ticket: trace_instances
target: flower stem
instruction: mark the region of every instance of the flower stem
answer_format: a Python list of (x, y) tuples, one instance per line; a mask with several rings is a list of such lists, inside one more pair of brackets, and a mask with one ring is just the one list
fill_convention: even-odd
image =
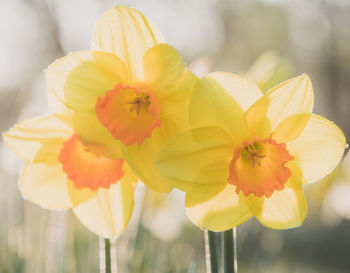
[(230, 230), (222, 232), (221, 237), (222, 242), (221, 247), (222, 245), (222, 257), (223, 273), (237, 273), (237, 255), (236, 234), (236, 230), (235, 228), (232, 230)]
[(237, 249), (237, 229), (235, 226), (233, 229), (233, 239), (234, 255), (234, 272), (237, 273), (238, 273), (238, 263), (237, 252), (238, 254)]
[(206, 260), (207, 269), (207, 273), (218, 273), (218, 263), (217, 246), (217, 242), (215, 236), (215, 232), (214, 232), (206, 230), (204, 232), (205, 240)]
[(105, 245), (105, 266), (106, 270), (105, 272), (107, 273), (111, 273), (111, 257), (110, 248), (111, 250), (110, 240), (108, 239), (104, 239)]

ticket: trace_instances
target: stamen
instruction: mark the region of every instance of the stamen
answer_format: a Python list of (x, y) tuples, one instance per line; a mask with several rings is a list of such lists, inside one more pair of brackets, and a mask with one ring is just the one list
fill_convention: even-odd
[(254, 146), (250, 144), (244, 148), (245, 150), (248, 154), (249, 159), (252, 161), (252, 166), (254, 169), (256, 163), (259, 165), (257, 166), (261, 166), (260, 158), (261, 159), (266, 157), (266, 155), (260, 155), (261, 151), (257, 150), (254, 143)]
[(151, 103), (148, 101), (149, 97), (149, 96), (142, 97), (143, 94), (142, 93), (140, 97), (136, 97), (133, 101), (126, 103), (132, 105), (130, 109), (130, 113), (131, 113), (136, 110), (137, 115), (141, 114), (140, 113), (140, 110), (143, 105), (146, 106), (147, 106)]

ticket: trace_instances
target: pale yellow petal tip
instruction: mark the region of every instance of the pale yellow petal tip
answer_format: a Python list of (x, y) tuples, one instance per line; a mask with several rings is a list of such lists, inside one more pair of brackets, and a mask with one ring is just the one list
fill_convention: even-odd
[(23, 169), (19, 177), (18, 188), (23, 198), (28, 200), (44, 209), (59, 211), (70, 209), (73, 205), (70, 199), (66, 183), (66, 175), (62, 171), (60, 165), (50, 166), (42, 163), (36, 164), (27, 163)]
[(268, 228), (270, 228), (276, 230), (283, 230), (294, 229), (299, 227), (303, 224), (305, 219), (302, 219), (302, 220), (298, 222), (294, 222), (289, 224), (285, 224), (281, 225), (280, 223), (265, 223), (259, 222), (263, 225)]
[(285, 81), (286, 82), (293, 80), (299, 80), (310, 81), (310, 77), (305, 73), (303, 73), (290, 79)]
[(302, 74), (286, 80), (269, 89), (266, 93), (267, 94), (271, 93), (276, 90), (288, 84), (295, 82), (304, 82), (304, 83), (310, 92), (311, 91), (313, 94), (313, 90), (311, 80), (309, 76), (305, 73)]
[(195, 222), (194, 224), (198, 225), (199, 228), (203, 229), (207, 229), (214, 232), (221, 232), (226, 231), (239, 226), (240, 225), (244, 223), (250, 219), (252, 215), (247, 216), (249, 217), (243, 218), (242, 218), (240, 222), (236, 222), (228, 225), (218, 225), (211, 220), (211, 215), (207, 216), (209, 217), (203, 219), (202, 222), (196, 224)]
[[(70, 60), (70, 57), (74, 56), (78, 56), (78, 57), (82, 56), (81, 59), (83, 59), (83, 57), (88, 58), (86, 57), (92, 56), (93, 51), (85, 50), (80, 50), (78, 51), (70, 52), (67, 54), (63, 56), (56, 59), (55, 61), (48, 65), (48, 67), (42, 71), (45, 73), (45, 77), (51, 71), (49, 70), (53, 68), (57, 65), (64, 64), (62, 63), (67, 62), (67, 65)], [(71, 68), (74, 69), (74, 68), (75, 67)]]
[(10, 131), (14, 128), (12, 128), (7, 131), (2, 133), (2, 137), (3, 141), (10, 150), (16, 154), (20, 159), (24, 160), (25, 158), (21, 156), (21, 154), (17, 151), (16, 151), (15, 147), (12, 146), (10, 142), (11, 142), (10, 140), (11, 136)]
[(249, 85), (253, 88), (260, 91), (262, 93), (259, 95), (263, 95), (263, 93), (255, 82), (252, 81), (237, 74), (223, 71), (217, 71), (213, 72), (206, 76), (217, 78), (215, 76), (217, 75), (222, 76), (231, 77), (241, 81)]
[[(95, 30), (97, 25), (104, 20), (105, 20), (106, 17), (113, 16), (119, 17), (119, 12), (124, 12), (122, 11), (128, 12), (141, 14), (139, 15), (144, 16), (140, 11), (130, 6), (122, 5), (114, 5), (106, 10), (97, 20), (93, 29)], [(146, 20), (150, 20), (149, 19), (145, 17)]]
[[(76, 215), (77, 218), (80, 223), (86, 228), (93, 233), (105, 239), (116, 239), (120, 237), (124, 232), (127, 227), (127, 225), (122, 229), (117, 232), (108, 232), (99, 228), (95, 228), (94, 226), (86, 224)], [(74, 212), (74, 209), (73, 210)]]
[(236, 194), (234, 186), (226, 184), (225, 188), (218, 192), (206, 193), (207, 194), (199, 193), (195, 194), (187, 193), (185, 201), (186, 213), (188, 217), (194, 224), (203, 229), (206, 229), (217, 232), (229, 230), (247, 221), (253, 215), (245, 204), (244, 200)]
[(278, 221), (281, 220), (277, 218), (275, 221), (273, 220), (259, 219), (258, 217), (257, 219), (261, 224), (268, 228), (269, 228), (277, 230), (281, 230), (294, 229), (300, 227), (304, 222), (306, 218), (307, 214), (307, 205), (305, 205), (305, 210), (302, 216), (301, 214), (300, 217), (296, 217), (292, 219), (289, 220), (291, 221)]

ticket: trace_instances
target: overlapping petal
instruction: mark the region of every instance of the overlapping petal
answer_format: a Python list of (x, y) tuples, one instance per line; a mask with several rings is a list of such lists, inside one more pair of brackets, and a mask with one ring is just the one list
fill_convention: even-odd
[(293, 164), (289, 163), (288, 166), (292, 171), (292, 175), (288, 181), (286, 186), (283, 190), (274, 192), (270, 198), (262, 197), (258, 197), (253, 194), (251, 194), (245, 198), (246, 203), (255, 217), (265, 226), (276, 229), (285, 229), (300, 226), (303, 222), (307, 213), (307, 204), (302, 190), (301, 175), (301, 171)]
[(167, 123), (167, 129), (163, 126), (155, 129), (152, 133), (152, 138), (145, 139), (142, 145), (123, 146), (123, 152), (125, 157), (129, 163), (133, 171), (147, 187), (157, 192), (164, 193), (170, 192), (172, 188), (160, 175), (156, 168), (154, 163), (156, 160), (159, 152), (163, 146), (165, 142), (169, 137), (169, 132), (178, 130), (175, 126), (170, 123)]
[(252, 132), (265, 136), (268, 131), (271, 132), (284, 120), (289, 117), (296, 114), (311, 113), (313, 106), (313, 92), (311, 82), (308, 76), (304, 74), (284, 82), (271, 89), (264, 96), (251, 106), (245, 114), (245, 120)]
[(46, 73), (47, 84), (50, 91), (52, 91), (64, 105), (71, 109), (85, 113), (94, 113), (94, 107), (99, 96), (103, 96), (107, 91), (113, 89), (118, 82), (128, 82), (128, 74), (127, 69), (122, 60), (115, 55), (107, 52), (91, 51), (75, 52), (57, 60), (47, 68)]
[(157, 94), (165, 91), (183, 74), (185, 67), (182, 57), (172, 46), (165, 44), (160, 44), (153, 47), (147, 51), (143, 57), (143, 64), (145, 81), (149, 87)]
[(174, 186), (187, 192), (203, 192), (216, 186), (221, 190), (226, 183), (229, 173), (227, 167), (232, 156), (232, 139), (224, 130), (218, 127), (201, 127), (184, 132), (169, 140), (163, 150), (159, 153), (156, 165), (158, 170), (163, 177)]
[(124, 231), (128, 224), (131, 217), (134, 205), (134, 192), (135, 184), (121, 181), (116, 184), (112, 184), (108, 190), (103, 189), (99, 189), (95, 195), (87, 201), (74, 208), (73, 211), (80, 221), (93, 232), (105, 238), (111, 238), (119, 236)]
[(195, 87), (191, 95), (191, 97), (189, 109), (190, 121), (194, 127), (209, 126), (217, 126), (225, 129), (232, 137), (235, 144), (238, 145), (247, 135), (247, 130), (243, 120), (243, 110), (236, 100), (214, 79), (208, 76), (209, 77), (203, 77)]
[(142, 59), (146, 51), (158, 43), (164, 43), (165, 41), (163, 36), (153, 22), (140, 12), (129, 7), (121, 6), (115, 6), (105, 12), (97, 21), (93, 32), (92, 43), (92, 49), (113, 53), (122, 59), (127, 65), (131, 80), (135, 82), (142, 82), (144, 78)]
[(60, 101), (59, 99), (49, 87), (47, 87), (47, 93), (46, 91), (47, 96), (47, 100), (50, 113), (54, 114), (56, 113), (67, 116), (71, 115), (72, 110), (65, 105), (64, 102)]
[[(29, 162), (42, 162), (49, 158), (42, 153), (53, 153), (58, 152), (62, 142), (72, 134), (72, 130), (70, 126), (70, 122), (65, 116), (54, 114), (55, 115), (44, 116), (25, 120), (17, 124), (8, 131), (3, 134), (4, 142), (23, 160)], [(41, 149), (44, 144), (47, 149)], [(40, 155), (37, 155), (39, 151), (41, 151)]]
[(191, 221), (201, 228), (216, 231), (224, 231), (240, 225), (249, 219), (252, 215), (245, 203), (242, 196), (237, 195), (235, 191), (235, 186), (227, 184), (226, 187), (219, 192), (198, 193), (188, 193), (186, 196), (186, 200), (185, 204), (186, 208), (186, 212)]
[(67, 184), (69, 195), (73, 206), (77, 206), (87, 201), (93, 197), (97, 192), (98, 191), (94, 191), (87, 187), (81, 189), (77, 189), (74, 184), (74, 182), (68, 179)]
[(28, 163), (24, 168), (19, 181), (19, 188), (22, 194), (25, 198), (42, 207), (53, 210), (66, 209), (71, 208), (73, 204), (72, 204), (68, 190), (67, 183), (67, 176), (62, 170), (61, 165), (50, 166), (43, 163), (32, 164), (34, 163)]
[(86, 114), (80, 113), (74, 113), (74, 130), (76, 134), (80, 137), (84, 144), (89, 145), (89, 148), (98, 153), (114, 159), (119, 159), (123, 157), (121, 149), (121, 144), (119, 140), (114, 139), (110, 133), (97, 119), (95, 115)]
[(282, 142), (284, 143), (289, 142), (295, 139), (301, 134), (308, 122), (310, 118), (311, 114), (309, 113), (301, 113), (299, 114), (295, 114), (290, 116), (281, 122), (280, 123), (273, 132), (272, 135), (273, 139), (277, 140), (278, 142)]
[[(162, 101), (161, 115), (162, 125), (170, 130), (169, 135), (174, 135), (178, 133), (186, 130), (190, 128), (189, 119), (188, 108), (189, 102), (189, 98), (194, 86), (197, 82), (198, 78), (192, 74), (189, 70), (185, 69), (182, 75), (167, 88), (157, 93), (157, 95)], [(175, 131), (170, 131), (173, 129)]]
[(245, 111), (263, 95), (262, 91), (252, 82), (246, 79), (245, 79), (238, 75), (230, 73), (224, 72), (215, 72), (208, 75), (208, 77), (212, 78), (218, 82), (231, 96), (241, 107)]
[(295, 160), (303, 174), (303, 183), (309, 183), (314, 182), (329, 174), (337, 165), (341, 159), (346, 145), (346, 141), (343, 132), (332, 122), (320, 116), (313, 114), (302, 133), (293, 141), (286, 144), (289, 151), (295, 156)]

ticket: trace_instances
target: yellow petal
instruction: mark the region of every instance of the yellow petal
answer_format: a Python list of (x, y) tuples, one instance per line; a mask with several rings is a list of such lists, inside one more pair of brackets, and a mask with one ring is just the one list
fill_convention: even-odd
[[(152, 136), (144, 140), (143, 145), (138, 145), (124, 146), (122, 147), (124, 155), (128, 162), (132, 170), (140, 179), (144, 184), (152, 190), (157, 192), (164, 193), (170, 192), (173, 188), (161, 177), (154, 164), (161, 149), (166, 141), (170, 136), (168, 133), (177, 129), (171, 129), (165, 128), (162, 124), (162, 127), (155, 128), (152, 132)], [(167, 124), (170, 126), (172, 124)]]
[(70, 180), (68, 180), (67, 183), (68, 190), (72, 204), (75, 206), (79, 205), (87, 201), (93, 197), (93, 196), (98, 193), (95, 191), (93, 191), (89, 188), (77, 189), (74, 185), (74, 183)]
[[(175, 81), (169, 88), (158, 93), (161, 100), (162, 105), (161, 110), (161, 114), (162, 126), (169, 127), (169, 129), (173, 129), (175, 131), (167, 133), (170, 135), (176, 134), (180, 132), (184, 131), (190, 128), (188, 110), (189, 98), (194, 86), (198, 82), (198, 78), (185, 68), (185, 71), (180, 78)], [(170, 122), (170, 126), (166, 125)]]
[(280, 191), (275, 191), (270, 198), (262, 197), (258, 197), (252, 194), (245, 198), (246, 203), (255, 217), (265, 226), (275, 229), (284, 229), (293, 228), (301, 225), (306, 217), (307, 211), (307, 204), (302, 190), (301, 179), (301, 172), (290, 163), (288, 167), (292, 170), (292, 175), (284, 189)]
[(244, 117), (244, 121), (252, 135), (257, 136), (255, 137), (260, 136), (260, 137), (265, 138), (269, 137), (269, 136), (271, 132), (271, 123), (269, 119), (267, 118), (266, 114), (268, 110), (270, 102), (270, 98), (267, 96), (263, 96), (263, 97), (259, 99), (256, 103), (245, 112)]
[(219, 193), (214, 192), (214, 193), (199, 194), (189, 193), (186, 194), (186, 199), (185, 203), (187, 215), (194, 224), (203, 229), (208, 229), (214, 231), (224, 231), (240, 225), (249, 219), (252, 215), (249, 209), (245, 204), (243, 198), (236, 194), (234, 185), (227, 184), (225, 188)]
[(217, 126), (225, 129), (231, 136), (236, 145), (240, 144), (242, 140), (247, 137), (247, 130), (243, 120), (243, 110), (239, 104), (234, 99), (217, 81), (210, 77), (203, 77), (195, 87), (191, 95), (190, 105), (189, 107), (190, 121), (194, 127), (211, 126)]
[(160, 93), (166, 91), (169, 86), (181, 76), (185, 68), (185, 65), (180, 54), (178, 53), (176, 49), (166, 44), (160, 44), (153, 47), (146, 52), (143, 58), (143, 62), (145, 81), (156, 93)]
[[(313, 92), (311, 82), (307, 75), (302, 75), (284, 82), (271, 89), (260, 99), (254, 104), (250, 108), (246, 114), (246, 120), (250, 127), (255, 128), (259, 126), (258, 123), (264, 121), (265, 117), (269, 119), (270, 125), (270, 132), (274, 130), (278, 125), (281, 122), (285, 119), (295, 114), (310, 113), (312, 112), (313, 104)], [(257, 118), (256, 115), (263, 116)]]
[(63, 147), (64, 140), (62, 139), (51, 139), (46, 141), (42, 141), (41, 145), (32, 161), (32, 163), (44, 163), (48, 165), (54, 165), (59, 164), (59, 162), (58, 158)]
[(310, 113), (302, 113), (300, 114), (295, 114), (290, 116), (281, 122), (277, 127), (272, 134), (272, 138), (278, 141), (279, 142), (283, 142), (285, 143), (291, 141), (295, 139), (301, 134), (308, 122), (311, 115)]
[(136, 186), (138, 178), (137, 177), (132, 171), (130, 167), (130, 166), (127, 161), (124, 161), (123, 166), (122, 164), (122, 169), (124, 173), (124, 175), (121, 179), (122, 182), (125, 183), (134, 184), (132, 185)]
[(341, 159), (346, 145), (346, 140), (342, 131), (332, 122), (320, 116), (313, 114), (305, 128), (298, 138), (291, 142), (287, 143), (287, 148), (295, 157), (295, 161), (303, 172), (303, 183), (309, 183), (314, 182), (329, 174), (337, 165)]
[[(48, 154), (54, 156), (54, 152), (59, 150), (59, 147), (63, 141), (72, 135), (72, 130), (66, 117), (59, 115), (51, 115), (31, 119), (27, 119), (15, 125), (15, 127), (4, 133), (3, 136), (5, 143), (23, 160), (29, 162), (33, 161), (38, 162), (44, 161), (48, 159), (49, 161), (53, 158), (46, 158)], [(37, 156), (39, 149), (41, 154)], [(47, 150), (47, 155), (44, 155)]]
[(199, 183), (192, 181), (190, 182), (178, 179), (168, 176), (166, 177), (165, 178), (166, 182), (173, 187), (177, 188), (188, 193), (199, 193), (197, 194), (205, 193), (209, 193), (218, 192), (225, 188), (226, 184), (227, 186), (227, 181), (223, 181), (215, 183), (209, 184)]
[(39, 164), (26, 164), (20, 178), (19, 184), (19, 188), (23, 196), (23, 197), (44, 208), (53, 210), (62, 209), (67, 209), (72, 207), (72, 205), (68, 191), (67, 180), (67, 176), (62, 170), (62, 165), (49, 166), (41, 163)]
[(47, 100), (50, 112), (51, 113), (56, 113), (61, 114), (66, 116), (70, 116), (72, 113), (71, 114), (71, 109), (66, 106), (63, 102), (58, 99), (58, 98), (51, 89), (50, 87), (47, 87)]
[(80, 111), (88, 113), (94, 113), (94, 107), (99, 96), (104, 96), (105, 92), (114, 88), (117, 83), (122, 82), (128, 83), (127, 70), (125, 64), (119, 58), (113, 54), (103, 52), (89, 51), (83, 52), (75, 52), (57, 60), (49, 66), (46, 72), (47, 85), (50, 89), (64, 105), (76, 111)]
[(160, 31), (148, 18), (138, 11), (132, 8), (123, 6), (114, 6), (105, 12), (97, 21), (93, 32), (92, 43), (92, 49), (104, 51), (116, 54), (119, 57), (127, 64), (131, 79), (135, 82), (143, 82), (143, 73), (142, 58), (146, 51), (158, 43), (164, 43), (165, 41)]
[[(89, 188), (77, 189), (74, 185), (74, 183), (70, 180), (68, 180), (68, 189), (71, 200), (73, 205), (77, 206), (87, 201), (97, 194), (98, 192), (99, 191), (94, 191)], [(137, 179), (133, 174), (130, 169), (130, 168), (127, 163), (128, 162), (124, 162), (123, 165), (124, 176), (120, 180), (124, 183), (130, 184), (134, 184), (136, 187)], [(116, 182), (119, 183), (121, 182)]]
[(93, 150), (97, 153), (102, 154), (108, 157), (118, 159), (123, 158), (120, 141), (113, 138), (109, 131), (98, 121), (95, 115), (86, 114), (78, 113), (74, 113), (74, 131), (85, 144), (89, 145), (89, 148)]
[(134, 205), (134, 185), (135, 184), (121, 181), (116, 184), (112, 184), (108, 190), (100, 189), (97, 194), (84, 203), (81, 204), (73, 209), (73, 211), (82, 224), (86, 226), (90, 230), (100, 236), (107, 238), (111, 238), (119, 236), (126, 228), (130, 220)]
[(235, 74), (224, 72), (215, 72), (208, 75), (210, 77), (216, 80), (235, 100), (241, 107), (245, 111), (255, 102), (263, 95), (262, 91), (252, 82), (241, 77)]
[[(231, 137), (225, 131), (218, 127), (203, 127), (187, 131), (174, 137), (168, 141), (159, 154), (156, 165), (161, 175), (170, 183), (176, 183), (172, 185), (186, 192), (200, 192), (206, 190), (209, 184), (217, 184), (221, 189), (223, 183), (226, 183), (229, 175), (229, 163), (232, 157), (233, 149)], [(195, 189), (192, 184), (196, 185)], [(177, 183), (178, 180), (182, 183)], [(202, 189), (201, 185), (205, 186)]]
[(182, 102), (186, 101), (188, 103), (189, 98), (190, 94), (191, 93), (194, 86), (198, 83), (199, 79), (191, 72), (186, 67), (180, 77), (176, 79), (177, 80), (172, 83), (172, 85), (165, 89), (160, 90), (160, 92), (157, 92), (157, 96), (160, 100), (164, 100), (171, 101), (175, 103), (178, 102)]

